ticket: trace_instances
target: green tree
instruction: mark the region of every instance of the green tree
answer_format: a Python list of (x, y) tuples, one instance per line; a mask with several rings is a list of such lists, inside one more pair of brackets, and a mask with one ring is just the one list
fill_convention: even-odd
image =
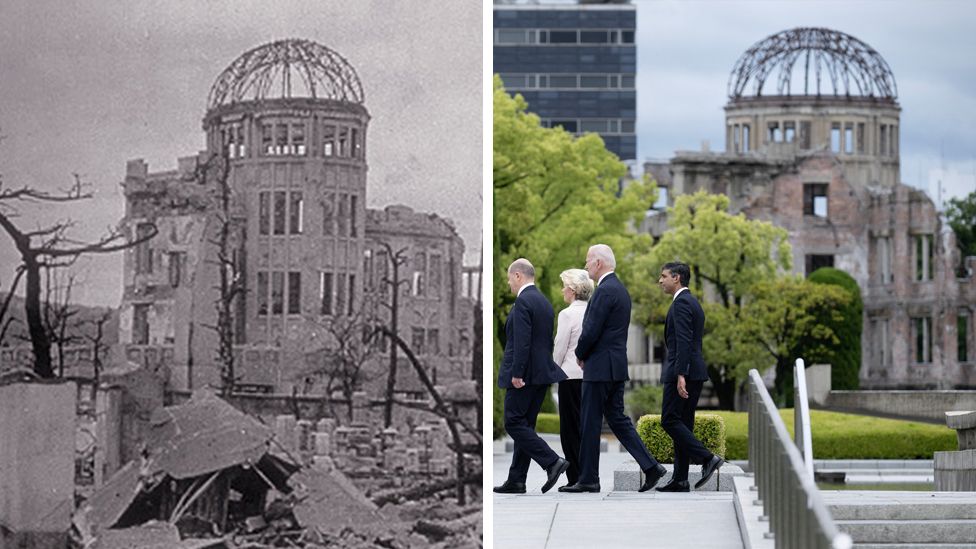
[[(957, 244), (963, 258), (970, 256), (976, 256), (976, 191), (972, 191), (967, 196), (958, 199), (954, 198), (949, 200), (945, 213), (949, 223), (955, 234)], [(960, 274), (964, 266), (962, 261), (959, 266)]]
[(851, 302), (851, 296), (846, 289), (834, 285), (813, 283), (795, 276), (785, 276), (770, 280), (761, 281), (752, 286), (749, 299), (743, 307), (738, 328), (746, 339), (758, 344), (776, 364), (774, 399), (787, 407), (793, 406), (793, 381), (792, 368), (796, 358), (805, 358), (804, 353), (821, 356), (828, 355), (840, 341), (831, 326), (836, 326), (845, 319), (841, 311)]
[(841, 320), (835, 322), (832, 318), (825, 318), (821, 321), (828, 325), (836, 335), (839, 341), (826, 356), (819, 357), (813, 351), (816, 347), (816, 341), (810, 345), (811, 350), (801, 356), (809, 357), (810, 361), (831, 363), (831, 384), (833, 389), (842, 390), (857, 390), (859, 386), (859, 375), (861, 364), (861, 338), (863, 323), (862, 316), (863, 304), (859, 287), (855, 279), (845, 272), (834, 268), (824, 267), (813, 272), (807, 279), (812, 283), (833, 285), (842, 288), (848, 293), (850, 300), (847, 305), (840, 309)]
[(669, 229), (649, 252), (637, 258), (632, 292), (635, 302), (635, 322), (663, 338), (663, 323), (670, 301), (656, 284), (662, 265), (671, 261), (682, 261), (690, 266), (692, 273), (689, 290), (702, 301), (706, 316), (706, 322), (703, 349), (710, 376), (723, 408), (732, 409), (736, 389), (751, 367), (764, 370), (769, 366), (769, 359), (757, 342), (745, 338), (740, 330), (743, 302), (756, 282), (775, 279), (791, 268), (792, 254), (787, 232), (766, 222), (747, 219), (743, 214), (733, 215), (728, 212), (729, 198), (700, 191), (694, 194), (677, 196), (673, 207), (668, 210)]

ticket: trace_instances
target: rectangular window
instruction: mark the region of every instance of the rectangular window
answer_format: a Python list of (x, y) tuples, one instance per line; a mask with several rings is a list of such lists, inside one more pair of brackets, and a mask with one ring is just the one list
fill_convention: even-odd
[(323, 155), (328, 157), (335, 155), (336, 143), (336, 126), (328, 124), (324, 126), (323, 133)]
[(629, 44), (634, 44), (634, 31), (628, 31), (626, 30), (621, 32), (621, 39), (622, 43)]
[(352, 151), (352, 157), (357, 158), (362, 158), (362, 144), (360, 138), (358, 129), (352, 127), (351, 131)]
[(333, 304), (334, 292), (333, 277), (333, 273), (320, 272), (320, 279), (319, 297), (320, 303), (320, 314), (325, 315), (331, 315), (334, 313)]
[(877, 320), (876, 346), (877, 352), (877, 358), (879, 366), (888, 366), (890, 356), (889, 351), (889, 322), (887, 318)]
[(578, 87), (577, 82), (577, 75), (558, 75), (554, 74), (549, 76), (549, 88), (564, 88), (575, 89)]
[(376, 254), (377, 282), (379, 286), (379, 292), (381, 296), (386, 296), (388, 291), (389, 272), (390, 266), (387, 252), (384, 250), (378, 250)]
[(880, 237), (876, 239), (877, 260), (878, 264), (878, 271), (880, 278), (880, 284), (886, 284), (892, 282), (892, 271), (891, 264), (892, 254), (890, 237)]
[(750, 125), (746, 124), (742, 124), (742, 152), (750, 152)]
[(345, 313), (349, 316), (353, 316), (354, 312), (355, 299), (356, 293), (356, 276), (353, 274), (349, 274), (348, 277), (347, 312)]
[(809, 183), (804, 185), (804, 215), (827, 218), (828, 214), (828, 184), (816, 183)]
[(271, 291), (271, 302), (272, 306), (271, 311), (271, 315), (280, 315), (284, 313), (284, 273), (279, 271), (271, 272), (271, 280), (272, 284)]
[(276, 124), (276, 131), (275, 154), (280, 155), (288, 154), (288, 124), (282, 123)]
[(800, 121), (799, 136), (800, 149), (807, 150), (811, 148), (811, 121)]
[(580, 75), (580, 88), (608, 88), (608, 77), (605, 75)]
[(288, 272), (288, 314), (301, 314), (301, 276), (300, 272)]
[(350, 195), (349, 218), (349, 233), (351, 237), (356, 237), (358, 233), (357, 228), (357, 214), (358, 204), (356, 195)]
[(257, 310), (259, 316), (266, 316), (269, 312), (268, 305), (269, 283), (268, 273), (260, 270), (257, 274), (257, 291), (256, 295), (257, 301)]
[(968, 362), (968, 347), (969, 315), (957, 315), (957, 359), (959, 363)]
[(270, 226), (270, 192), (265, 191), (259, 193), (259, 234), (264, 235), (269, 234)]
[(411, 346), (415, 354), (422, 355), (426, 353), (425, 346), (425, 330), (420, 327), (411, 327)]
[(548, 42), (554, 44), (573, 44), (577, 43), (578, 39), (576, 30), (567, 31), (555, 30), (550, 30), (548, 33)]
[(427, 345), (426, 345), (428, 353), (435, 355), (440, 354), (439, 337), (439, 329), (428, 329), (427, 332)]
[(892, 156), (896, 156), (898, 153), (898, 127), (895, 125), (890, 125), (890, 149), (889, 154)]
[(273, 124), (262, 124), (262, 150), (266, 155), (270, 155), (274, 154), (273, 139)]
[(834, 267), (834, 255), (809, 254), (805, 256), (805, 274), (808, 276), (821, 267)]
[(328, 236), (334, 235), (336, 230), (335, 205), (335, 194), (328, 193), (324, 195), (322, 203), (323, 235)]
[(845, 123), (844, 130), (844, 150), (845, 154), (854, 154), (854, 131), (853, 124), (848, 122), (849, 123)]
[(337, 275), (336, 284), (335, 315), (341, 316), (345, 310), (346, 306), (346, 297), (345, 293), (346, 287), (346, 275), (341, 273)]
[(337, 156), (342, 157), (348, 157), (350, 153), (349, 138), (349, 128), (344, 126), (340, 126), (339, 131), (337, 145)]
[(425, 253), (419, 252), (415, 254), (413, 262), (412, 295), (417, 296), (421, 296), (425, 295), (425, 287), (426, 257)]
[(285, 234), (286, 209), (287, 199), (287, 193), (284, 191), (275, 191), (273, 194), (274, 198), (273, 219), (273, 231), (275, 235)]
[(887, 155), (888, 147), (888, 125), (884, 124), (880, 124), (880, 132), (879, 149), (878, 154), (882, 156)]
[(497, 29), (497, 44), (523, 44), (527, 43), (526, 32), (524, 29)]
[(627, 134), (631, 134), (635, 133), (635, 121), (631, 119), (622, 119), (621, 122), (621, 133)]
[(857, 149), (858, 154), (865, 154), (865, 123), (857, 123), (857, 133), (856, 137)]
[(439, 297), (441, 292), (442, 280), (441, 266), (442, 260), (440, 255), (432, 254), (429, 259), (429, 287), (431, 296), (435, 298)]
[(289, 216), (289, 234), (301, 234), (303, 230), (303, 193), (300, 191), (293, 191), (290, 193)]
[(607, 43), (609, 42), (608, 33), (607, 31), (580, 31), (580, 43), (588, 44)]
[(171, 252), (168, 254), (169, 260), (169, 282), (171, 287), (175, 288), (180, 286), (182, 279), (183, 265), (185, 254), (182, 252)]
[(782, 142), (782, 136), (780, 131), (780, 127), (778, 122), (769, 122), (768, 127), (767, 142)]
[(914, 353), (915, 363), (923, 364), (931, 362), (932, 358), (932, 324), (931, 317), (917, 317), (912, 319), (914, 335)]
[(738, 153), (740, 152), (740, 126), (736, 123), (732, 128), (733, 152)]
[(786, 121), (788, 122), (784, 122), (784, 141), (788, 143), (794, 142), (796, 137), (796, 131), (795, 122), (791, 121)]
[(305, 156), (306, 152), (305, 133), (305, 128), (304, 124), (299, 123), (291, 125), (291, 145), (293, 154)]
[(919, 235), (914, 235), (914, 244), (913, 248), (915, 257), (915, 281), (921, 281), (932, 280), (934, 263), (933, 235), (929, 234), (921, 234)]
[(145, 345), (149, 343), (149, 325), (148, 320), (149, 304), (135, 304), (133, 308), (132, 333), (132, 344)]
[(338, 227), (337, 236), (348, 236), (349, 234), (348, 230), (349, 210), (349, 195), (342, 193), (338, 193), (338, 217), (337, 221)]
[(605, 133), (607, 130), (607, 120), (582, 120), (580, 126), (582, 132)]
[(633, 89), (635, 86), (635, 75), (621, 75), (621, 88), (628, 89)]
[(153, 271), (153, 253), (150, 235), (152, 235), (154, 230), (154, 225), (151, 223), (139, 223), (136, 227), (136, 240), (144, 240), (135, 248), (135, 268), (136, 274), (151, 274)]
[(364, 286), (367, 291), (374, 289), (376, 284), (374, 267), (373, 262), (373, 251), (369, 249), (364, 251), (363, 265), (364, 281)]
[(839, 153), (841, 149), (841, 127), (839, 123), (835, 122), (831, 125), (830, 142), (831, 151), (835, 153)]

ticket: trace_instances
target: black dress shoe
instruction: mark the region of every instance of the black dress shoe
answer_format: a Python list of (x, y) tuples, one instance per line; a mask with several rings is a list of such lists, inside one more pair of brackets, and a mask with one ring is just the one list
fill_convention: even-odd
[(655, 488), (656, 491), (661, 492), (690, 492), (690, 486), (688, 481), (679, 481), (673, 480), (665, 486)]
[(714, 454), (709, 461), (702, 465), (702, 477), (695, 485), (695, 489), (698, 489), (708, 482), (709, 478), (726, 462), (722, 458)]
[(548, 479), (541, 489), (542, 493), (546, 493), (548, 491), (554, 486), (558, 479), (568, 468), (570, 464), (566, 459), (561, 458), (557, 458), (557, 461), (547, 469)]
[(559, 491), (569, 493), (599, 493), (601, 490), (599, 483), (589, 484), (581, 483), (577, 482), (575, 485), (560, 487)]
[(524, 494), (526, 491), (525, 483), (506, 480), (501, 486), (494, 487), (493, 492), (505, 494)]
[(638, 492), (644, 492), (649, 490), (655, 486), (659, 480), (666, 475), (667, 471), (662, 465), (658, 464), (657, 466), (644, 471), (645, 479), (643, 483), (638, 490)]

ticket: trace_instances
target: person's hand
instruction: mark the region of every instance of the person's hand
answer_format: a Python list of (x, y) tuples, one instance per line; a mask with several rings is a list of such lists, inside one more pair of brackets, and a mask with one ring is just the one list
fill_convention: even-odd
[(577, 363), (580, 368), (583, 369), (584, 367), (584, 361), (577, 359)]
[(521, 378), (517, 378), (513, 377), (512, 380), (512, 384), (514, 388), (521, 388), (525, 386), (525, 381)]
[(677, 390), (679, 397), (686, 399), (690, 397), (687, 390), (686, 385), (685, 377), (682, 375), (678, 375), (677, 382)]

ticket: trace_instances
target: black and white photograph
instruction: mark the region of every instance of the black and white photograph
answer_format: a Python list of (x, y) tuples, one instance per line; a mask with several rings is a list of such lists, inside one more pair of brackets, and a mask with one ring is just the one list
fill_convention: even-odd
[(0, 392), (0, 547), (45, 548), (482, 547), (482, 391), (483, 5), (479, 2), (430, 1), (184, 2), (63, 2), (47, 0), (0, 5)]

